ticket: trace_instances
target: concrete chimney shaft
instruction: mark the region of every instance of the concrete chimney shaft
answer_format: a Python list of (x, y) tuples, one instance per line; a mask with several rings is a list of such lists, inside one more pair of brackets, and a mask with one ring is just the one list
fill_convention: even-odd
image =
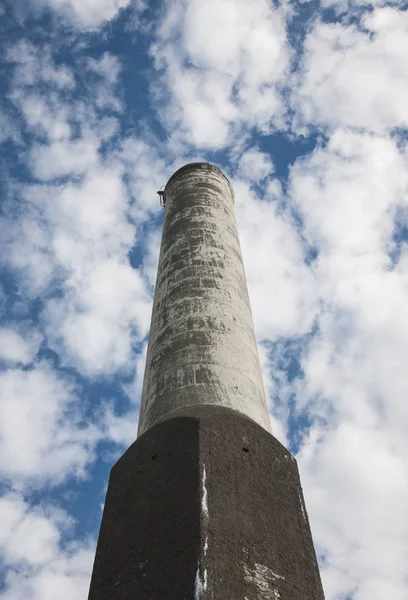
[(234, 409), (270, 431), (270, 424), (265, 395), (234, 211), (234, 194), (228, 179), (217, 167), (207, 163), (190, 163), (178, 170), (170, 179), (165, 188), (165, 214), (146, 365), (139, 421), (139, 435), (154, 424), (171, 413), (189, 406), (214, 405)]

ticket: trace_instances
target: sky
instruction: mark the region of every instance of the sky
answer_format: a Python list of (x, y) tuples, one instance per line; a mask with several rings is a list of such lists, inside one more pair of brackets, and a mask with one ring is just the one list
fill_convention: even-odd
[(274, 434), (296, 455), (327, 600), (406, 600), (408, 596), (408, 465), (408, 379), (406, 363), (408, 352), (408, 2), (376, 0), (205, 0), (0, 0), (0, 189), (0, 600), (81, 600), (86, 598), (109, 472), (112, 465), (135, 438), (163, 215), (156, 192), (176, 169), (190, 161), (203, 160), (215, 163), (230, 177), (235, 191), (237, 220)]

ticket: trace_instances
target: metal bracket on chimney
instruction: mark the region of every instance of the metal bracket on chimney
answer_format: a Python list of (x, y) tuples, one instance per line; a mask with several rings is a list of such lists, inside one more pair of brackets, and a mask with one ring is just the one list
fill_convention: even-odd
[(160, 206), (165, 207), (166, 205), (166, 196), (164, 191), (159, 190), (157, 193), (159, 195), (160, 199)]

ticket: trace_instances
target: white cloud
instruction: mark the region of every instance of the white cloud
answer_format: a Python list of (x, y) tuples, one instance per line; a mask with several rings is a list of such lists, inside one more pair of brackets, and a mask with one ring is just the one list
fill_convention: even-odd
[(21, 41), (8, 47), (6, 55), (7, 62), (13, 67), (8, 96), (23, 116), (26, 127), (28, 131), (41, 139), (61, 140), (69, 138), (72, 133), (72, 125), (77, 119), (69, 103), (70, 94), (75, 92), (76, 82), (73, 70), (65, 64), (58, 64), (54, 57), (55, 49), (49, 43), (41, 47), (25, 41)]
[(88, 595), (91, 568), (94, 555), (93, 549), (80, 550), (66, 557), (62, 556), (46, 567), (33, 571), (14, 572), (10, 570), (7, 575), (6, 582), (7, 586), (5, 591), (1, 596), (1, 600), (20, 600), (26, 598), (32, 600), (53, 600), (57, 597), (61, 600), (82, 600)]
[(18, 363), (27, 364), (33, 361), (36, 355), (43, 337), (38, 332), (32, 331), (24, 331), (21, 333), (9, 327), (0, 327), (0, 359), (6, 363)]
[(130, 400), (130, 404), (126, 411), (118, 415), (116, 409), (114, 400), (106, 403), (103, 407), (101, 421), (105, 438), (112, 441), (124, 449), (128, 448), (135, 440), (138, 426), (139, 406), (142, 389), (145, 366), (147, 346), (147, 341), (142, 345), (142, 350), (138, 353), (134, 369), (135, 373), (133, 381), (129, 384), (123, 386), (123, 391)]
[(98, 264), (101, 260), (126, 251), (131, 247), (134, 237), (134, 229), (126, 218), (127, 200), (122, 178), (123, 173), (120, 168), (101, 166), (97, 169), (89, 170), (86, 177), (78, 183), (69, 183), (60, 187), (32, 187), (27, 190), (27, 198), (39, 207), (44, 216), (53, 239), (53, 249), (56, 261), (65, 269), (79, 274), (84, 260)]
[(345, 25), (337, 23), (317, 23), (305, 39), (305, 53), (301, 69), (298, 74), (299, 88), (294, 97), (295, 106), (301, 118), (301, 123), (307, 126), (311, 124), (327, 125), (331, 127), (348, 126), (384, 133), (395, 127), (407, 128), (408, 122), (408, 12), (389, 7), (376, 9), (362, 17), (362, 28), (355, 25)]
[(91, 138), (90, 139), (68, 140), (57, 140), (48, 145), (42, 145), (38, 144), (33, 147), (30, 154), (31, 169), (35, 177), (41, 180), (46, 181), (59, 177), (70, 175), (79, 175), (86, 172), (98, 163), (98, 141)]
[(107, 82), (112, 85), (117, 84), (119, 76), (121, 72), (121, 65), (118, 58), (106, 52), (98, 59), (92, 57), (88, 57), (86, 62), (88, 69), (99, 75), (101, 79)]
[(25, 274), (22, 283), (27, 293), (35, 297), (40, 293), (51, 293), (56, 287), (64, 292), (57, 298), (45, 300), (43, 323), (48, 336), (48, 344), (59, 352), (65, 362), (90, 374), (111, 373), (126, 366), (132, 355), (134, 345), (146, 335), (150, 317), (150, 295), (140, 271), (131, 267), (127, 256), (135, 240), (135, 228), (129, 221), (127, 215), (127, 192), (122, 180), (122, 169), (118, 166), (106, 167), (90, 171), (82, 181), (61, 186), (31, 186), (24, 191), (27, 201), (25, 216), (13, 225), (5, 222), (3, 228), (8, 231), (9, 242), (5, 257), (12, 266)]
[(37, 86), (40, 81), (53, 86), (58, 89), (74, 88), (74, 77), (70, 69), (65, 65), (61, 65), (57, 66), (51, 55), (51, 50), (50, 46), (40, 47), (26, 41), (21, 41), (7, 49), (7, 61), (15, 64), (14, 77), (14, 85), (23, 86)]
[[(25, 70), (31, 55), (40, 57), (52, 73), (56, 70), (50, 46), (43, 50), (25, 45), (12, 52), (15, 61), (20, 60), (15, 72), (11, 97), (22, 112), (27, 124), (42, 139), (31, 144), (27, 163), (33, 176), (48, 184), (20, 186), (17, 195), (25, 207), (19, 218), (5, 217), (2, 221), (4, 247), (3, 262), (21, 276), (22, 289), (32, 298), (43, 295), (42, 324), (48, 335), (48, 344), (61, 355), (64, 364), (72, 365), (89, 375), (110, 374), (130, 365), (135, 345), (146, 335), (150, 314), (150, 297), (142, 273), (130, 267), (128, 255), (135, 241), (136, 227), (131, 221), (136, 216), (140, 227), (152, 212), (159, 210), (156, 192), (156, 179), (163, 167), (156, 150), (140, 140), (127, 139), (109, 152), (99, 153), (101, 144), (117, 132), (118, 120), (99, 114), (101, 108), (117, 108), (116, 88), (121, 67), (117, 58), (106, 52), (101, 58), (90, 58), (82, 60), (83, 71), (76, 76), (92, 79), (87, 91), (78, 98), (57, 93), (56, 89), (46, 90), (35, 96), (28, 92), (30, 80)], [(64, 177), (64, 184), (49, 185), (54, 179)], [(57, 298), (47, 299), (57, 291)], [(70, 138), (75, 128), (75, 139)]]
[(406, 596), (405, 557), (408, 551), (408, 529), (404, 515), (408, 496), (407, 440), (408, 414), (406, 407), (408, 388), (404, 358), (408, 351), (408, 301), (407, 254), (403, 244), (399, 257), (393, 263), (389, 254), (396, 246), (393, 236), (399, 208), (407, 205), (407, 156), (392, 139), (367, 134), (336, 131), (327, 145), (296, 164), (291, 174), (291, 193), (302, 215), (306, 239), (320, 251), (313, 267), (321, 307), (318, 322), (319, 332), (310, 342), (301, 362), (304, 375), (295, 386), (298, 411), (306, 410), (314, 425), (304, 440), (299, 457), (315, 541), (325, 556), (322, 572), (328, 599), (352, 595), (355, 600), (380, 600), (385, 597), (402, 598)]
[(92, 94), (92, 100), (93, 106), (99, 110), (112, 111), (118, 113), (122, 112), (124, 108), (120, 99), (117, 95), (119, 78), (122, 70), (122, 65), (117, 57), (107, 52), (98, 58), (88, 57), (85, 61), (85, 68), (87, 73), (91, 80), (89, 90)]
[(239, 160), (238, 169), (238, 173), (242, 178), (255, 183), (259, 183), (274, 172), (274, 167), (270, 155), (260, 151), (256, 148), (251, 148), (243, 153)]
[(289, 51), (286, 38), (284, 11), (262, 0), (249, 3), (244, 0), (229, 0), (200, 2), (196, 0), (167, 3), (165, 16), (159, 28), (156, 42), (151, 49), (157, 68), (163, 71), (166, 90), (158, 86), (157, 93), (160, 99), (166, 94), (165, 102), (159, 101), (163, 127), (172, 132), (175, 140), (184, 140), (199, 147), (216, 148), (231, 144), (233, 139), (247, 126), (267, 131), (282, 124), (285, 112), (278, 88), (289, 69)]
[[(248, 184), (241, 179), (233, 179), (232, 184), (235, 192), (237, 220), (256, 334), (258, 341), (267, 395), (269, 399), (272, 427), (275, 436), (284, 443), (288, 443), (287, 419), (290, 412), (289, 405), (290, 397), (293, 391), (286, 381), (286, 375), (279, 364), (280, 352), (277, 346), (272, 353), (269, 348), (270, 342), (276, 343), (290, 340), (294, 342), (304, 335), (310, 332), (319, 313), (319, 301), (314, 274), (305, 263), (305, 253), (302, 241), (288, 206), (284, 207), (284, 197), (279, 181), (275, 179), (268, 180), (259, 196), (249, 185), (253, 183), (250, 169), (248, 176), (251, 180)], [(261, 165), (265, 160), (261, 154)], [(274, 401), (278, 394), (279, 403)], [(270, 164), (264, 172), (270, 171)]]
[(3, 561), (9, 565), (15, 563), (28, 562), (34, 565), (45, 564), (53, 558), (57, 548), (60, 536), (58, 531), (40, 510), (30, 512), (22, 497), (14, 493), (0, 498), (0, 550), (3, 555)]
[(0, 144), (1, 144), (9, 140), (12, 140), (17, 143), (21, 141), (21, 133), (18, 126), (15, 122), (13, 118), (9, 115), (2, 111), (0, 114)]
[(3, 316), (4, 312), (5, 314), (6, 295), (4, 289), (2, 285), (0, 285), (0, 316)]
[(91, 375), (100, 374), (107, 376), (116, 371), (125, 368), (130, 368), (133, 349), (134, 345), (142, 340), (147, 333), (150, 314), (150, 298), (139, 272), (131, 268), (128, 263), (115, 260), (107, 260), (93, 268), (89, 274), (84, 274), (63, 300), (50, 300), (45, 312), (50, 343), (53, 347), (61, 348), (65, 361), (86, 372)]
[(134, 408), (126, 412), (122, 415), (117, 415), (113, 405), (107, 405), (104, 412), (103, 419), (103, 423), (105, 430), (106, 439), (110, 440), (117, 444), (124, 449), (126, 449), (135, 441), (138, 427), (138, 409)]
[(100, 434), (95, 427), (82, 424), (79, 401), (71, 384), (60, 377), (45, 364), (41, 364), (30, 370), (11, 369), (0, 374), (0, 470), (3, 476), (15, 486), (20, 487), (28, 484), (37, 485), (45, 481), (62, 482), (68, 475), (83, 476), (87, 466), (93, 458), (93, 451)]
[[(80, 61), (76, 70), (69, 66), (60, 63), (56, 58), (58, 48), (51, 45), (37, 46), (27, 42), (20, 42), (9, 47), (6, 55), (8, 63), (14, 66), (8, 97), (20, 111), (28, 131), (42, 142), (54, 142), (49, 147), (41, 143), (38, 147), (34, 144), (30, 153), (32, 164), (36, 169), (36, 158), (39, 163), (39, 177), (43, 177), (42, 172), (53, 174), (53, 170), (57, 170), (63, 161), (67, 163), (66, 169), (62, 171), (62, 175), (69, 174), (70, 165), (75, 172), (79, 167), (78, 161), (82, 154), (84, 158), (84, 168), (90, 166), (89, 161), (94, 158), (100, 142), (105, 141), (118, 131), (118, 123), (111, 113), (118, 115), (123, 109), (122, 103), (118, 95), (118, 78), (121, 71), (121, 65), (118, 58), (107, 52), (99, 57), (85, 57)], [(53, 166), (54, 161), (58, 167)]]
[(64, 105), (53, 95), (47, 98), (35, 93), (29, 95), (24, 88), (16, 87), (11, 94), (11, 98), (20, 109), (25, 119), (26, 124), (33, 134), (47, 139), (58, 140), (70, 138), (72, 131), (70, 123), (70, 114), (69, 105)]
[(161, 241), (161, 232), (159, 228), (152, 230), (150, 230), (146, 236), (143, 259), (143, 274), (148, 284), (149, 289), (153, 290), (156, 282)]
[(235, 190), (237, 219), (252, 308), (258, 340), (274, 339), (280, 336), (288, 337), (301, 335), (309, 331), (312, 325), (317, 309), (315, 287), (313, 275), (304, 263), (304, 254), (301, 242), (290, 216), (281, 210), (278, 202), (281, 198), (281, 190), (274, 180), (267, 189), (263, 199), (259, 199), (246, 183), (233, 179), (232, 183)]
[(404, 0), (321, 0), (322, 7), (327, 8), (334, 8), (337, 14), (346, 16), (346, 18), (353, 17), (360, 12), (362, 8), (374, 8), (387, 6), (404, 7)]
[(298, 161), (292, 172), (292, 188), (295, 199), (300, 211), (305, 217), (306, 233), (310, 243), (326, 251), (341, 250), (350, 255), (365, 257), (371, 251), (373, 259), (388, 262), (387, 256), (381, 253), (391, 249), (396, 207), (406, 205), (406, 189), (408, 178), (405, 171), (407, 158), (398, 148), (396, 142), (385, 137), (374, 136), (369, 134), (358, 134), (345, 130), (338, 130), (332, 135), (326, 148), (317, 150), (303, 161)]
[(326, 554), (322, 574), (327, 598), (344, 598), (350, 595), (357, 600), (380, 600), (388, 597), (402, 600), (406, 595), (406, 578), (405, 559), (408, 549), (408, 530), (405, 517), (405, 509), (408, 499), (407, 468), (401, 453), (393, 445), (392, 436), (382, 431), (383, 425), (377, 428), (354, 423), (344, 419), (338, 427), (325, 431), (317, 427), (311, 434), (320, 437), (319, 442), (304, 447), (299, 457), (303, 484), (307, 490), (306, 498), (314, 536), (319, 548)]
[(0, 594), (1, 600), (19, 600), (24, 597), (33, 600), (51, 600), (57, 597), (63, 600), (81, 600), (86, 596), (89, 586), (89, 575), (94, 557), (93, 544), (69, 544), (62, 548), (62, 535), (72, 523), (72, 519), (66, 513), (49, 506), (32, 507), (18, 494), (8, 494), (0, 498), (0, 555), (2, 562), (9, 567), (5, 580), (5, 585)]
[[(121, 10), (129, 6), (131, 0), (42, 0), (38, 1), (30, 0), (33, 4), (33, 9), (46, 8), (52, 9), (58, 17), (64, 19), (67, 24), (73, 25), (81, 29), (90, 30), (96, 29), (108, 21), (115, 19)], [(135, 4), (137, 13), (141, 13), (145, 8), (145, 2), (142, 0), (136, 0)]]
[(157, 142), (154, 138), (146, 140), (130, 137), (123, 139), (119, 149), (115, 154), (116, 160), (126, 168), (126, 174), (128, 198), (130, 203), (129, 211), (136, 226), (141, 225), (153, 214), (161, 210), (157, 192), (158, 188), (165, 184), (172, 171), (168, 163), (162, 158)]
[(258, 349), (262, 372), (268, 406), (272, 432), (274, 436), (284, 445), (288, 447), (289, 441), (287, 436), (286, 415), (274, 405), (273, 398), (276, 393), (282, 394), (282, 387), (275, 384), (276, 372), (272, 361), (271, 361), (267, 346), (263, 344), (258, 343)]
[(69, 183), (63, 186), (29, 186), (21, 190), (26, 201), (24, 216), (13, 222), (3, 220), (3, 229), (8, 242), (5, 257), (14, 268), (24, 270), (25, 279), (22, 283), (34, 296), (51, 284), (55, 280), (65, 276), (74, 280), (82, 276), (84, 267), (88, 264), (94, 265), (114, 254), (128, 251), (133, 241), (134, 231), (126, 219), (126, 198), (120, 169), (96, 169), (78, 183)]

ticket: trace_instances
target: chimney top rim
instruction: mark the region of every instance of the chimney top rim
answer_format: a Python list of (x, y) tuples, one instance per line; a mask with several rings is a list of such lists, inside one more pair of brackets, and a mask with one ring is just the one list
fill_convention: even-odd
[(210, 163), (206, 162), (192, 162), (184, 165), (174, 172), (171, 176), (167, 182), (165, 186), (165, 190), (173, 180), (186, 171), (191, 170), (204, 168), (215, 171), (224, 177), (228, 184), (233, 200), (235, 199), (233, 189), (230, 180), (220, 168)]

